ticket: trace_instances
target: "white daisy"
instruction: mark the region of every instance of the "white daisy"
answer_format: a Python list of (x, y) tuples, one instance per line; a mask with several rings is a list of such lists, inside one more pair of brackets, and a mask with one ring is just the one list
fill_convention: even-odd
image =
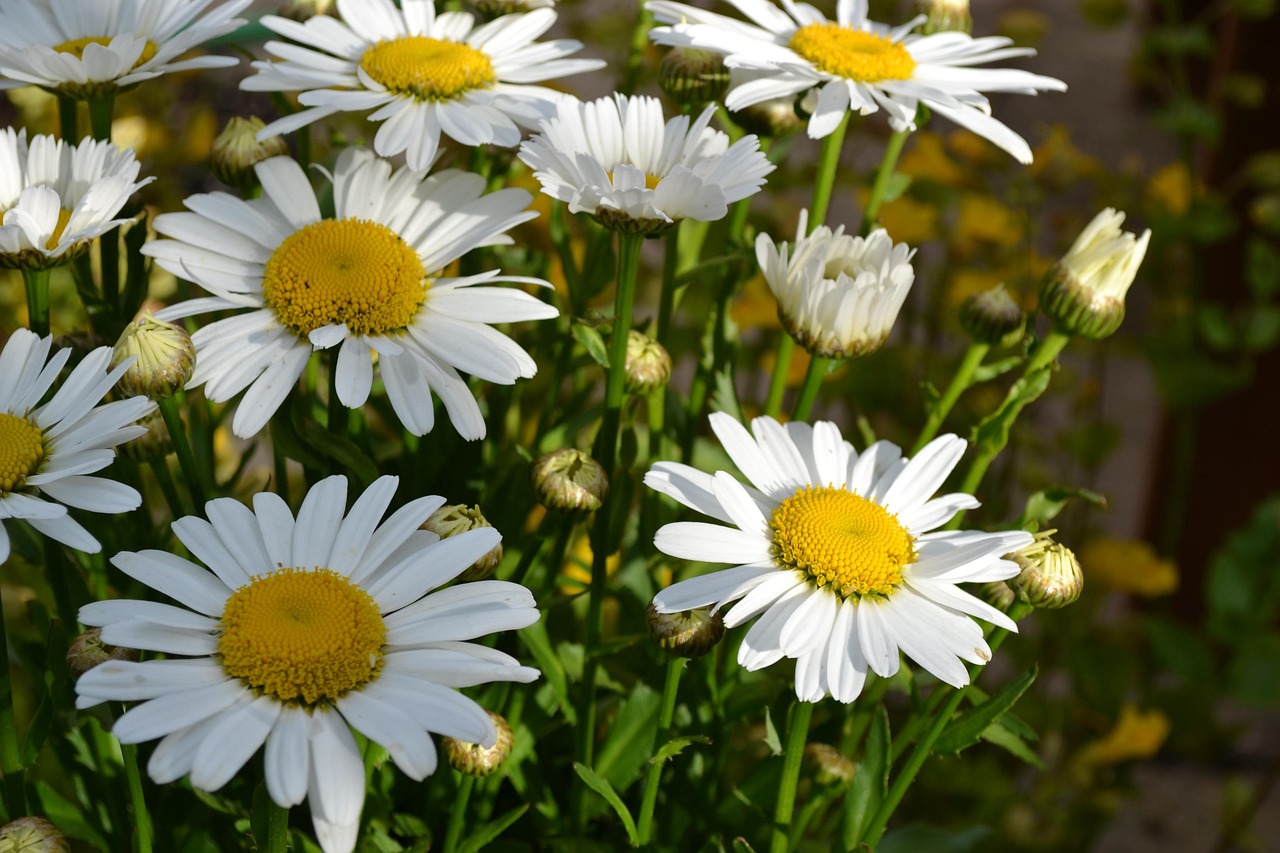
[(231, 0), (201, 16), (214, 0), (8, 0), (0, 10), (0, 89), (35, 85), (53, 92), (83, 98), (108, 96), (146, 80), (176, 71), (233, 66), (237, 58), (204, 56), (180, 60), (181, 56), (204, 42), (231, 32), (246, 22), (234, 16), (250, 5), (251, 0)]
[(25, 130), (0, 130), (0, 211), (4, 212), (0, 232), (0, 267), (35, 269), (59, 265), (88, 250), (92, 240), (130, 219), (113, 219), (132, 193), (155, 178), (137, 179), (140, 167), (131, 149), (118, 149), (109, 142), (86, 138), (74, 147), (51, 136), (37, 135), (28, 146)]
[(618, 94), (586, 103), (568, 100), (560, 104), (556, 116), (543, 122), (540, 132), (522, 145), (519, 157), (533, 169), (546, 194), (568, 203), (571, 212), (586, 212), (611, 228), (654, 234), (685, 218), (709, 222), (726, 216), (727, 205), (756, 193), (764, 183), (764, 177), (775, 168), (760, 151), (757, 137), (749, 135), (730, 146), (728, 135), (707, 127), (716, 107), (710, 105), (695, 119), (680, 115), (664, 123), (660, 101), (651, 97), (628, 97)]
[(491, 144), (512, 148), (520, 142), (521, 127), (534, 127), (564, 95), (552, 89), (528, 84), (602, 68), (603, 61), (591, 59), (565, 59), (583, 46), (578, 40), (565, 39), (534, 43), (556, 21), (555, 9), (545, 8), (522, 14), (506, 15), (477, 27), (471, 14), (456, 11), (437, 14), (433, 0), (404, 0), (399, 9), (389, 0), (337, 0), (340, 19), (318, 16), (302, 23), (268, 14), (261, 23), (294, 42), (268, 42), (265, 49), (278, 60), (254, 62), (257, 74), (241, 82), (241, 89), (256, 91), (301, 91), (299, 102), (307, 108), (268, 125), (259, 137), (287, 133), (338, 112), (375, 110), (368, 119), (383, 123), (374, 139), (374, 150), (387, 157), (406, 152), (410, 167), (428, 169), (436, 155), (441, 132), (465, 146)]
[[(883, 228), (874, 229), (866, 238), (846, 235), (842, 225), (834, 230), (821, 225), (810, 234), (798, 238), (792, 252), (784, 242), (778, 247), (767, 234), (757, 235), (756, 256), (764, 276), (779, 305), (778, 313), (785, 330), (811, 353), (826, 358), (847, 358), (872, 352), (880, 347), (886, 340), (915, 277), (910, 261), (915, 252), (904, 243), (895, 244)], [(808, 214), (801, 211), (796, 234), (806, 235)]]
[(1010, 58), (1035, 55), (1032, 49), (1010, 47), (1011, 40), (1001, 37), (974, 38), (961, 32), (909, 35), (925, 16), (893, 28), (867, 20), (867, 0), (838, 0), (836, 21), (828, 20), (810, 4), (780, 0), (782, 10), (765, 0), (726, 0), (753, 21), (754, 25), (669, 0), (650, 0), (646, 5), (657, 20), (672, 26), (654, 28), (650, 36), (660, 44), (695, 47), (725, 54), (726, 66), (769, 73), (730, 90), (724, 105), (731, 110), (816, 89), (808, 130), (810, 137), (823, 138), (833, 132), (849, 109), (865, 115), (884, 108), (895, 130), (914, 130), (917, 108), (922, 105), (993, 142), (1026, 164), (1033, 156), (1025, 140), (991, 116), (990, 103), (981, 92), (1009, 92), (1026, 94), (1067, 88), (1057, 79), (1013, 69), (977, 69), (972, 66)]
[(962, 686), (969, 682), (964, 662), (985, 663), (991, 654), (980, 627), (966, 613), (1016, 631), (1009, 616), (958, 588), (959, 583), (1005, 579), (1018, 574), (1019, 566), (1000, 557), (1033, 541), (1028, 532), (937, 531), (958, 511), (979, 506), (969, 494), (950, 494), (930, 499), (963, 455), (965, 442), (952, 434), (935, 439), (910, 461), (891, 442), (877, 441), (859, 456), (831, 422), (780, 424), (768, 416), (753, 420), (751, 432), (725, 413), (712, 414), (712, 427), (731, 459), (751, 483), (745, 485), (723, 470), (712, 475), (678, 463), (658, 462), (644, 478), (647, 485), (726, 524), (682, 522), (665, 525), (654, 539), (660, 551), (679, 558), (739, 565), (671, 585), (653, 599), (659, 613), (739, 602), (724, 614), (725, 625), (731, 628), (759, 616), (743, 640), (737, 661), (748, 670), (761, 669), (785, 657), (796, 659), (796, 693), (801, 700), (815, 702), (829, 694), (842, 703), (853, 701), (862, 690), (868, 669), (886, 678), (899, 669), (899, 650), (947, 684)]
[(436, 770), (437, 754), (429, 732), (492, 746), (497, 735), (485, 709), (453, 689), (500, 681), (531, 682), (540, 674), (500, 651), (466, 641), (495, 632), (524, 628), (540, 618), (532, 594), (522, 586), (502, 581), (477, 581), (426, 594), (450, 581), (501, 540), (494, 528), (479, 528), (444, 540), (418, 528), (445, 499), (433, 496), (414, 499), (378, 525), (394, 494), (399, 478), (384, 476), (357, 498), (345, 518), (347, 480), (334, 475), (310, 489), (295, 518), (280, 496), (257, 493), (251, 509), (229, 497), (206, 503), (207, 520), (190, 515), (173, 523), (174, 534), (208, 569), (165, 551), (122, 552), (111, 559), (120, 570), (183, 605), (134, 600), (99, 601), (81, 608), (80, 621), (101, 628), (104, 643), (182, 657), (142, 662), (112, 661), (96, 666), (77, 681), (77, 708), (109, 701), (141, 702), (117, 719), (112, 732), (124, 744), (161, 739), (147, 766), (152, 779), (165, 784), (188, 774), (195, 789), (221, 789), (264, 744), (266, 788), (281, 808), (309, 800), (316, 835), (326, 853), (353, 850), (365, 793), (364, 763), (351, 729), (384, 746), (400, 770), (418, 782)]
[(183, 302), (155, 314), (165, 320), (230, 308), (255, 309), (202, 327), (191, 338), (197, 349), (196, 368), (188, 387), (204, 385), (207, 397), (219, 403), (248, 388), (232, 421), (235, 435), (251, 437), (267, 423), (302, 373), (313, 351), (338, 346), (336, 385), (340, 401), (351, 409), (364, 405), (372, 387), (375, 351), (388, 398), (406, 429), (419, 436), (434, 426), (431, 390), (440, 397), (456, 430), (468, 440), (485, 436), (484, 416), (458, 370), (505, 385), (535, 375), (537, 365), (519, 345), (487, 324), (557, 317), (557, 309), (519, 290), (482, 286), (504, 281), (549, 286), (540, 279), (500, 276), (497, 270), (464, 277), (442, 277), (439, 271), (475, 247), (511, 243), (504, 231), (537, 215), (527, 209), (531, 194), (514, 188), (483, 195), (486, 181), (479, 175), (450, 170), (430, 175), (403, 167), (397, 170), (365, 149), (346, 149), (339, 158), (333, 179), (335, 218), (326, 219), (300, 165), (288, 158), (271, 158), (256, 165), (264, 197), (247, 201), (224, 193), (199, 194), (184, 201), (190, 212), (162, 214), (153, 221), (156, 231), (173, 239), (147, 243), (142, 250), (167, 270), (198, 283), (215, 296)]
[(1047, 273), (1041, 285), (1040, 300), (1041, 311), (1054, 320), (1056, 327), (1068, 333), (1094, 339), (1105, 338), (1117, 330), (1125, 317), (1125, 297), (1145, 256), (1151, 235), (1149, 228), (1139, 235), (1121, 230), (1126, 214), (1107, 207), (1095, 216), (1077, 238), (1066, 254)]
[(101, 549), (99, 542), (68, 514), (68, 507), (109, 514), (131, 511), (140, 505), (141, 498), (135, 489), (110, 479), (88, 476), (110, 465), (115, 456), (113, 448), (145, 433), (147, 429), (133, 424), (156, 408), (154, 403), (140, 396), (95, 406), (129, 366), (130, 360), (108, 370), (112, 349), (103, 346), (90, 353), (74, 369), (47, 403), (40, 404), (71, 355), (71, 349), (59, 349), (50, 357), (51, 339), (20, 328), (11, 335), (0, 354), (0, 564), (9, 559), (10, 541), (3, 522), (7, 519), (23, 519), (39, 532), (70, 547), (93, 554)]

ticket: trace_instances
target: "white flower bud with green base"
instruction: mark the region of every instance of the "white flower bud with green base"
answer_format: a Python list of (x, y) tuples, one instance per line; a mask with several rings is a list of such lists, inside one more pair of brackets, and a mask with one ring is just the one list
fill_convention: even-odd
[(590, 512), (599, 508), (607, 496), (609, 489), (608, 477), (603, 467), (594, 458), (579, 450), (571, 448), (563, 448), (547, 454), (537, 460), (532, 470), (532, 483), (539, 502), (545, 507), (566, 512)]
[(0, 853), (67, 853), (71, 849), (66, 839), (53, 823), (42, 817), (29, 816), (18, 818), (0, 828)]
[(1083, 231), (1066, 254), (1047, 274), (1041, 286), (1040, 297), (1041, 310), (1052, 319), (1057, 330), (1068, 335), (1096, 340), (1107, 337), (1116, 331), (1124, 319), (1126, 294), (1145, 255), (1150, 238), (1150, 230), (1144, 231), (1141, 236), (1120, 230), (1126, 215), (1108, 207), (1098, 214)]
[(191, 377), (195, 367), (195, 346), (182, 326), (157, 320), (149, 314), (144, 314), (125, 328), (113, 350), (111, 365), (115, 367), (132, 357), (137, 357), (116, 384), (118, 389), (123, 396), (143, 396), (156, 400), (168, 398), (184, 387)]
[(1032, 544), (1004, 557), (1019, 564), (1022, 570), (1018, 575), (1005, 581), (1018, 599), (1039, 609), (1057, 609), (1073, 603), (1079, 596), (1083, 587), (1083, 573), (1073, 551), (1049, 538), (1056, 530), (1049, 530), (1038, 534)]
[(646, 394), (664, 387), (670, 379), (672, 367), (672, 360), (666, 349), (655, 340), (635, 330), (631, 330), (628, 336), (625, 366), (626, 390), (631, 393)]
[(968, 297), (961, 304), (959, 311), (960, 325), (975, 342), (996, 346), (1009, 346), (1021, 339), (1025, 328), (1025, 317), (1021, 308), (1012, 298), (1003, 283), (991, 289)]
[(483, 777), (490, 776), (502, 767), (510, 756), (514, 740), (512, 729), (504, 717), (489, 710), (488, 715), (493, 724), (496, 735), (493, 743), (487, 746), (443, 736), (440, 741), (448, 763), (454, 769), (469, 776)]
[[(479, 506), (469, 507), (462, 505), (444, 505), (435, 511), (423, 525), (423, 529), (433, 532), (443, 539), (475, 529), (492, 527), (480, 510)], [(456, 579), (462, 582), (482, 580), (493, 574), (503, 558), (503, 546), (499, 543), (479, 558)]]
[(645, 619), (650, 639), (663, 650), (680, 657), (695, 658), (706, 654), (723, 638), (725, 631), (724, 619), (718, 612), (713, 614), (708, 607), (672, 613), (659, 613), (652, 602), (646, 611)]
[(245, 191), (258, 187), (259, 181), (254, 168), (257, 163), (275, 156), (287, 156), (289, 152), (287, 144), (282, 136), (271, 136), (261, 141), (256, 137), (265, 126), (264, 122), (255, 115), (247, 118), (233, 117), (214, 141), (210, 155), (209, 163), (211, 171), (222, 182)]
[(724, 63), (722, 55), (712, 51), (685, 47), (677, 47), (670, 50), (663, 58), (659, 72), (659, 82), (662, 89), (673, 101), (680, 105), (699, 108), (708, 103), (721, 100), (728, 89), (731, 74)]

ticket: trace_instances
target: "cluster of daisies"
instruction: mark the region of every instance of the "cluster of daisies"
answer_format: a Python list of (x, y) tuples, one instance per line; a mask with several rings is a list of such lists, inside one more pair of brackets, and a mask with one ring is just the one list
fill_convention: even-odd
[[(465, 377), (506, 385), (534, 375), (538, 364), (496, 325), (557, 317), (544, 281), (490, 271), (454, 276), (454, 262), (475, 248), (511, 243), (510, 229), (536, 216), (523, 189), (486, 190), (486, 179), (458, 169), (432, 170), (444, 136), (461, 146), (514, 146), (548, 195), (617, 231), (657, 236), (684, 219), (713, 221), (761, 188), (772, 168), (753, 135), (735, 141), (709, 126), (715, 110), (666, 119), (658, 99), (617, 94), (585, 103), (542, 84), (603, 67), (571, 39), (539, 40), (557, 20), (552, 7), (504, 15), (478, 26), (470, 13), (437, 11), (433, 0), (337, 0), (335, 17), (259, 19), (275, 35), (243, 90), (296, 93), (302, 109), (266, 125), (260, 137), (291, 132), (341, 112), (364, 113), (376, 126), (371, 149), (345, 149), (330, 174), (334, 213), (326, 216), (306, 169), (286, 156), (257, 163), (260, 198), (202, 192), (153, 221), (159, 235), (142, 253), (209, 294), (160, 310), (161, 321), (218, 313), (193, 334), (197, 365), (189, 383), (218, 404), (238, 397), (232, 431), (249, 438), (267, 427), (318, 350), (333, 349), (333, 386), (342, 405), (358, 409), (373, 394), (375, 364), (391, 407), (406, 431), (420, 436), (435, 428), (435, 395), (460, 436), (483, 439), (486, 418)], [(417, 497), (386, 517), (398, 480), (384, 476), (347, 505), (347, 480), (335, 476), (312, 487), (296, 514), (275, 494), (213, 501), (172, 528), (195, 562), (160, 550), (116, 553), (113, 565), (176, 602), (99, 601), (79, 614), (108, 643), (165, 655), (145, 662), (108, 662), (78, 680), (80, 707), (111, 700), (136, 703), (113, 729), (123, 743), (160, 739), (148, 766), (153, 779), (219, 789), (262, 747), (269, 795), (282, 807), (307, 801), (325, 851), (353, 849), (364, 796), (364, 769), (352, 730), (384, 745), (407, 776), (421, 780), (437, 767), (431, 731), (486, 744), (496, 737), (487, 714), (455, 688), (537, 678), (538, 672), (472, 639), (533, 624), (539, 615), (528, 589), (498, 580), (448, 585), (499, 541), (487, 528), (443, 539), (419, 528), (444, 499)], [(1009, 578), (1018, 568), (1000, 556), (1031, 542), (1026, 532), (940, 531), (956, 513), (977, 505), (968, 494), (934, 496), (966, 446), (955, 436), (940, 437), (911, 459), (886, 441), (857, 452), (832, 423), (740, 422), (715, 414), (711, 427), (746, 480), (661, 461), (646, 476), (647, 485), (716, 521), (666, 524), (655, 545), (672, 556), (735, 566), (674, 584), (654, 600), (660, 612), (724, 606), (729, 626), (754, 620), (738, 660), (750, 670), (794, 658), (798, 698), (855, 700), (869, 671), (892, 676), (902, 653), (951, 685), (967, 684), (966, 665), (991, 657), (974, 616), (1013, 629), (1008, 616), (959, 589), (961, 583)], [(926, 107), (1029, 161), (1028, 145), (993, 116), (984, 93), (1062, 90), (1061, 82), (1023, 71), (974, 67), (1028, 53), (999, 38), (912, 34), (919, 21), (892, 28), (868, 20), (865, 0), (839, 0), (835, 21), (793, 0), (729, 0), (751, 23), (665, 0), (653, 0), (654, 42), (720, 53), (733, 78), (725, 104), (733, 110), (781, 98), (804, 101), (810, 137), (830, 136), (849, 114), (885, 111), (894, 129), (913, 130)], [(123, 372), (102, 348), (83, 359), (45, 403), (70, 354), (20, 330), (0, 355), (0, 559), (9, 557), (4, 519), (22, 519), (49, 538), (88, 552), (100, 547), (67, 511), (126, 512), (139, 506), (138, 493), (97, 473), (154, 405), (140, 396), (97, 405)], [(191, 48), (236, 29), (250, 0), (15, 0), (0, 11), (0, 89), (31, 85), (92, 103), (167, 72), (235, 64), (223, 57), (183, 58)], [(912, 283), (911, 250), (879, 230), (858, 238), (800, 217), (793, 246), (760, 235), (756, 252), (788, 332), (818, 355), (844, 358), (881, 346)], [(0, 264), (25, 270), (65, 263), (122, 220), (115, 217), (142, 181), (134, 154), (91, 139), (77, 145), (9, 130), (0, 135)]]

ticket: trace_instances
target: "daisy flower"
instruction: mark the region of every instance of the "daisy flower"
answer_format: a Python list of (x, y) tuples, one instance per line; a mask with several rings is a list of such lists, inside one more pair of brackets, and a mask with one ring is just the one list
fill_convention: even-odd
[(894, 130), (914, 130), (917, 110), (922, 105), (998, 145), (1023, 163), (1030, 163), (1033, 155), (1026, 141), (993, 117), (984, 91), (1029, 94), (1047, 90), (1064, 91), (1067, 85), (1057, 79), (1013, 69), (980, 69), (971, 66), (1035, 54), (1031, 49), (1010, 47), (1011, 40), (1001, 37), (974, 38), (961, 32), (909, 35), (925, 17), (921, 15), (896, 29), (867, 20), (867, 0), (838, 0), (836, 21), (827, 20), (814, 6), (789, 0), (780, 0), (782, 10), (764, 0), (726, 0), (752, 20), (751, 24), (668, 0), (651, 0), (645, 5), (658, 21), (672, 25), (655, 28), (650, 35), (659, 44), (694, 47), (723, 53), (728, 67), (769, 73), (731, 89), (724, 103), (734, 111), (763, 101), (815, 91), (807, 133), (814, 139), (831, 135), (849, 110), (865, 115), (884, 109)]
[(707, 127), (716, 107), (709, 105), (696, 119), (680, 115), (664, 123), (660, 101), (651, 97), (629, 97), (616, 94), (590, 102), (563, 101), (555, 117), (544, 121), (540, 132), (521, 145), (520, 158), (531, 168), (546, 194), (569, 204), (570, 211), (588, 213), (610, 228), (653, 235), (662, 232), (683, 218), (713, 222), (727, 214), (727, 205), (756, 193), (774, 167), (760, 151), (757, 137), (749, 135), (730, 146), (728, 135)]
[(786, 331), (810, 353), (826, 358), (847, 358), (873, 352), (885, 342), (915, 277), (910, 261), (915, 252), (904, 243), (895, 244), (883, 228), (877, 228), (864, 238), (845, 235), (843, 225), (834, 230), (822, 225), (807, 235), (808, 214), (806, 209), (801, 212), (796, 233), (801, 235), (790, 253), (786, 243), (777, 246), (767, 234), (757, 235), (756, 257), (765, 278), (778, 303), (778, 315)]
[(92, 240), (131, 219), (113, 219), (135, 191), (155, 178), (137, 179), (140, 167), (131, 149), (118, 149), (109, 142), (86, 139), (73, 146), (51, 136), (37, 135), (28, 146), (25, 129), (17, 131), (7, 128), (0, 132), (0, 211), (4, 211), (0, 232), (0, 267), (23, 269), (43, 269), (63, 263), (88, 250)]
[(134, 85), (170, 72), (233, 66), (239, 61), (232, 57), (179, 58), (202, 43), (235, 30), (246, 22), (234, 16), (249, 6), (252, 0), (229, 0), (202, 17), (212, 0), (10, 0), (0, 10), (0, 90), (34, 85), (58, 94), (81, 98), (107, 97)]
[(224, 193), (198, 194), (184, 201), (190, 212), (162, 214), (153, 221), (156, 231), (172, 239), (149, 242), (142, 250), (168, 271), (199, 284), (215, 296), (185, 301), (155, 314), (163, 320), (234, 308), (252, 309), (201, 328), (191, 337), (197, 351), (196, 368), (188, 387), (204, 385), (208, 399), (222, 403), (247, 388), (231, 424), (236, 435), (249, 438), (263, 428), (296, 383), (313, 351), (341, 346), (335, 363), (338, 399), (350, 409), (363, 406), (372, 388), (374, 352), (391, 405), (407, 430), (421, 436), (434, 426), (431, 390), (440, 397), (456, 430), (468, 440), (485, 436), (485, 419), (459, 371), (505, 385), (535, 375), (537, 365), (519, 345), (487, 324), (557, 317), (557, 309), (519, 290), (484, 286), (502, 281), (550, 286), (540, 279), (500, 277), (497, 270), (463, 277), (445, 277), (438, 272), (475, 247), (511, 243), (504, 231), (537, 215), (527, 209), (531, 194), (514, 188), (483, 195), (485, 180), (479, 175), (450, 170), (431, 175), (391, 164), (362, 149), (347, 149), (339, 157), (333, 178), (334, 218), (323, 218), (314, 192), (297, 162), (279, 156), (256, 165), (264, 197), (247, 201)]
[(79, 709), (110, 701), (139, 702), (116, 721), (112, 733), (124, 744), (160, 739), (147, 766), (152, 779), (163, 784), (188, 775), (195, 789), (221, 789), (263, 745), (266, 787), (275, 804), (288, 808), (308, 799), (317, 836), (325, 853), (346, 853), (354, 848), (365, 791), (364, 761), (351, 729), (384, 746), (400, 770), (420, 782), (438, 766), (431, 732), (492, 746), (497, 736), (486, 710), (453, 689), (500, 681), (531, 682), (540, 674), (500, 651), (466, 641), (495, 632), (524, 628), (540, 618), (531, 593), (521, 585), (482, 580), (437, 591), (498, 543), (501, 537), (493, 528), (479, 528), (444, 540), (418, 528), (445, 499), (432, 496), (413, 500), (379, 524), (394, 495), (399, 478), (383, 476), (358, 497), (346, 515), (347, 480), (339, 475), (323, 480), (309, 490), (295, 518), (281, 498), (268, 492), (255, 495), (252, 510), (230, 497), (206, 503), (207, 520), (189, 515), (173, 523), (174, 534), (207, 568), (165, 551), (121, 552), (111, 559), (122, 572), (175, 600), (181, 606), (144, 600), (103, 600), (81, 608), (80, 621), (100, 628), (103, 643), (182, 657), (140, 662), (108, 661), (87, 672), (76, 682)]
[(829, 694), (846, 704), (859, 696), (869, 670), (885, 678), (898, 672), (900, 650), (939, 679), (958, 688), (969, 683), (964, 661), (984, 664), (992, 655), (974, 615), (1013, 631), (1017, 626), (1001, 611), (961, 590), (957, 584), (1005, 579), (1017, 575), (1020, 567), (1000, 556), (1029, 544), (1033, 536), (1024, 532), (938, 531), (956, 513), (979, 505), (966, 493), (931, 497), (959, 461), (967, 443), (952, 434), (938, 438), (909, 460), (891, 442), (879, 441), (858, 455), (832, 422), (780, 424), (768, 416), (753, 420), (750, 432), (729, 415), (712, 414), (712, 428), (749, 485), (722, 471), (709, 474), (679, 463), (659, 462), (645, 476), (646, 485), (724, 523), (682, 522), (662, 526), (654, 541), (659, 550), (678, 558), (738, 565), (674, 584), (654, 597), (655, 609), (667, 613), (737, 602), (723, 616), (729, 629), (759, 616), (742, 641), (737, 661), (748, 670), (759, 670), (785, 657), (796, 659), (795, 687), (800, 700), (814, 702)]
[(564, 95), (554, 90), (529, 84), (602, 68), (602, 60), (565, 58), (582, 48), (581, 42), (568, 39), (534, 42), (556, 22), (555, 9), (544, 8), (521, 14), (505, 15), (477, 27), (471, 14), (459, 12), (436, 13), (433, 0), (404, 0), (399, 9), (389, 0), (337, 0), (340, 19), (318, 16), (302, 23), (278, 16), (264, 16), (260, 23), (294, 42), (268, 42), (265, 49), (277, 60), (254, 62), (258, 74), (241, 82), (241, 89), (256, 91), (301, 91), (298, 101), (308, 108), (274, 122), (260, 132), (260, 138), (289, 132), (339, 112), (373, 110), (368, 119), (382, 123), (373, 141), (376, 152), (388, 158), (405, 151), (410, 167), (427, 170), (436, 155), (441, 132), (465, 146), (491, 144), (512, 148), (520, 142), (521, 127), (534, 127)]
[(72, 371), (48, 403), (40, 404), (71, 355), (71, 349), (58, 349), (50, 359), (51, 339), (20, 328), (9, 338), (0, 354), (0, 564), (10, 557), (10, 540), (3, 521), (20, 518), (44, 535), (77, 550), (96, 553), (102, 545), (68, 514), (68, 507), (110, 515), (136, 509), (142, 501), (137, 491), (127, 485), (90, 475), (110, 465), (115, 456), (113, 448), (145, 433), (147, 429), (133, 424), (155, 409), (155, 403), (140, 396), (95, 406), (129, 366), (128, 361), (110, 370), (111, 348), (101, 347), (88, 354)]

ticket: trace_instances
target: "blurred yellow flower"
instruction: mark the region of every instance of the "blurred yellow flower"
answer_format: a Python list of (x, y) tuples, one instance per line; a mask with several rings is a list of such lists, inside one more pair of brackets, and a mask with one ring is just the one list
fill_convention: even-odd
[(947, 145), (957, 156), (967, 161), (969, 166), (977, 166), (985, 170), (1007, 166), (1001, 150), (981, 136), (965, 130), (956, 130), (947, 135)]
[(757, 273), (743, 285), (730, 307), (730, 318), (743, 330), (755, 328), (768, 329), (782, 328), (778, 316), (778, 303), (769, 288), (762, 274)]
[(1148, 180), (1146, 190), (1148, 197), (1167, 212), (1175, 216), (1183, 216), (1188, 212), (1192, 194), (1192, 179), (1184, 163), (1179, 160), (1168, 164), (1155, 172)]
[[(946, 300), (949, 307), (956, 308), (966, 299), (989, 290), (1004, 282), (1004, 277), (999, 271), (968, 267), (953, 270), (946, 282)], [(1017, 293), (1011, 293), (1017, 302)]]
[(1060, 184), (1066, 185), (1082, 177), (1093, 177), (1100, 173), (1101, 165), (1097, 159), (1084, 153), (1071, 140), (1069, 131), (1065, 126), (1055, 125), (1035, 150), (1033, 163), (1028, 169), (1034, 176)]
[[(589, 589), (591, 580), (591, 569), (594, 557), (588, 535), (584, 533), (576, 538), (571, 546), (562, 566), (558, 567), (559, 591), (563, 594), (571, 596), (585, 593)], [(609, 577), (616, 573), (621, 563), (621, 552), (616, 552), (606, 559), (606, 572)]]
[(936, 237), (938, 230), (939, 209), (934, 205), (916, 200), (904, 195), (882, 206), (879, 213), (880, 223), (895, 242), (904, 242), (913, 247)]
[(1121, 709), (1119, 718), (1109, 732), (1101, 738), (1086, 745), (1076, 757), (1074, 762), (1085, 768), (1095, 768), (1115, 765), (1128, 761), (1148, 759), (1157, 753), (1169, 734), (1171, 725), (1167, 716), (1158, 709), (1139, 711), (1134, 705), (1125, 705)]
[(1080, 559), (1088, 582), (1101, 584), (1114, 590), (1149, 597), (1167, 595), (1178, 589), (1179, 575), (1177, 567), (1172, 561), (1160, 559), (1153, 547), (1145, 541), (1102, 538), (1091, 542), (1081, 551)]
[(1002, 246), (1010, 246), (1019, 242), (1023, 235), (1023, 225), (1019, 214), (989, 195), (973, 193), (963, 195), (958, 208), (953, 244), (959, 249), (971, 249), (980, 243)]
[[(970, 174), (948, 154), (939, 135), (928, 132), (920, 132), (913, 135), (914, 144), (901, 158), (898, 170), (916, 180), (930, 181), (944, 185), (959, 187), (972, 183)], [(973, 138), (980, 141), (985, 147), (991, 145), (974, 134)]]

